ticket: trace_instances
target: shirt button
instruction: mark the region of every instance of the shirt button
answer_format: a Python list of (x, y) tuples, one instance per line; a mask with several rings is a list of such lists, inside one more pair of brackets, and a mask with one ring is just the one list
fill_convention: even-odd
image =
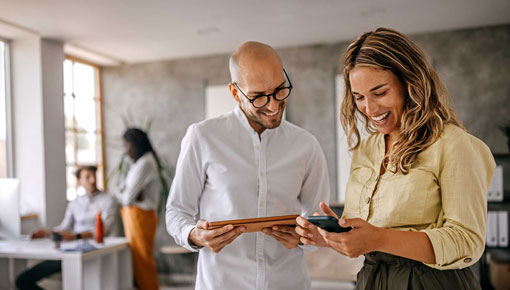
[(263, 259), (258, 259), (258, 263), (261, 264), (263, 263)]
[(465, 258), (464, 261), (466, 263), (470, 263), (472, 260), (472, 258)]
[(261, 207), (264, 206), (264, 202), (260, 202), (260, 205)]
[(261, 171), (260, 176), (264, 176), (264, 173), (262, 172)]
[(369, 204), (371, 200), (371, 198), (369, 196), (367, 199), (367, 204)]

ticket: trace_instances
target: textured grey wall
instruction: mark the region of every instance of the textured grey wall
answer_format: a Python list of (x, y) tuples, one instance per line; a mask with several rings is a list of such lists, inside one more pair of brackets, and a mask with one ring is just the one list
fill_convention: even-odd
[[(227, 84), (229, 80), (228, 65), (228, 55), (222, 55), (107, 68), (102, 69), (107, 167), (110, 172), (118, 160), (121, 152), (120, 137), (125, 128), (121, 117), (131, 115), (137, 125), (143, 127), (146, 120), (152, 120), (152, 127), (149, 133), (156, 149), (168, 165), (175, 166), (179, 151), (180, 142), (189, 124), (202, 120), (204, 116), (204, 92), (207, 85)], [(425, 51), (452, 95), (453, 102), (464, 124), (471, 133), (485, 141), (494, 152), (508, 152), (504, 135), (497, 129), (498, 125), (510, 121), (510, 81), (508, 68), (510, 64), (510, 25), (416, 35), (412, 36)], [(349, 42), (299, 47), (278, 50), (295, 88), (287, 105), (287, 119), (315, 135), (321, 144), (328, 161), (332, 192), (336, 192), (335, 153), (335, 131), (339, 121), (335, 119), (335, 99), (334, 77), (341, 58)], [(162, 231), (159, 243), (164, 244), (167, 239)]]

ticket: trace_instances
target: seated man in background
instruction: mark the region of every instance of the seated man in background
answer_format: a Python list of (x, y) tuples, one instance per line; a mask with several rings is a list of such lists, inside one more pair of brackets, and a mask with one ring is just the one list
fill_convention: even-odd
[[(60, 234), (65, 241), (80, 239), (94, 238), (95, 223), (97, 214), (100, 210), (103, 222), (105, 235), (107, 235), (114, 222), (116, 209), (116, 204), (114, 198), (110, 195), (98, 190), (96, 182), (96, 174), (97, 168), (94, 166), (84, 166), (77, 169), (75, 174), (79, 185), (85, 189), (86, 194), (78, 197), (67, 205), (65, 215), (60, 225), (51, 230), (43, 229), (38, 229), (32, 232), (30, 236), (32, 239), (41, 238), (48, 238), (52, 232), (56, 232)], [(18, 289), (43, 289), (35, 285), (38, 281), (53, 274), (61, 271), (61, 261), (44, 261), (20, 274), (15, 282)]]

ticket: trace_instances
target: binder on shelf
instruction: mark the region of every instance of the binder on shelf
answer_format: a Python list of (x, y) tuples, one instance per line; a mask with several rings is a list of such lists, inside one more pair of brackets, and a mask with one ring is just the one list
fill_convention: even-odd
[(487, 200), (490, 201), (503, 201), (504, 192), (503, 189), (503, 167), (500, 165), (498, 165), (495, 170), (494, 175), (488, 190)]
[(498, 241), (499, 247), (503, 247), (504, 248), (508, 247), (509, 243), (508, 236), (509, 236), (508, 227), (508, 212), (506, 211), (499, 211), (498, 214)]
[(486, 245), (489, 247), (497, 247), (498, 245), (498, 212), (494, 211), (489, 211), (488, 214), (487, 230)]

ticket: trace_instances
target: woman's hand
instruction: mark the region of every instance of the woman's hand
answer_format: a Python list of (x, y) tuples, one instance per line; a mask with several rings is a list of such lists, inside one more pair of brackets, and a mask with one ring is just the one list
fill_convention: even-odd
[(326, 244), (335, 250), (349, 257), (354, 258), (367, 253), (379, 250), (383, 242), (383, 234), (385, 229), (374, 226), (359, 218), (343, 218), (339, 220), (339, 225), (343, 227), (353, 227), (349, 232), (341, 233), (334, 233), (326, 231), (320, 228), (318, 228), (319, 233), (324, 240)]
[[(303, 244), (308, 245), (312, 245), (322, 247), (327, 247), (328, 245), (319, 232), (318, 227), (312, 224), (302, 217), (297, 217), (296, 219), (297, 225), (295, 229), (296, 233), (300, 235), (300, 240)], [(338, 219), (338, 216), (323, 202), (321, 202), (320, 205), (321, 210), (324, 214), (328, 216), (332, 216)], [(317, 216), (321, 216), (317, 212), (312, 215)]]

